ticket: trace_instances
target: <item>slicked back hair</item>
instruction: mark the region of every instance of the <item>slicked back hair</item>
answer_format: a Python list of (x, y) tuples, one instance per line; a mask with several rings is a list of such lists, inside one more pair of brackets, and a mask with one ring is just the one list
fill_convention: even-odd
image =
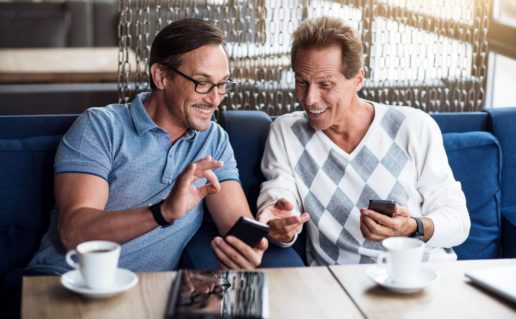
[(293, 35), (293, 42), (291, 50), (291, 64), (293, 68), (298, 50), (317, 49), (324, 49), (336, 45), (341, 48), (342, 55), (341, 59), (342, 63), (342, 73), (347, 79), (351, 79), (361, 70), (363, 57), (362, 48), (362, 43), (355, 30), (340, 19), (331, 17), (324, 16), (304, 21), (296, 30)]
[[(149, 70), (152, 65), (156, 63), (166, 65), (176, 69), (180, 67), (184, 54), (203, 46), (211, 44), (224, 46), (224, 34), (220, 29), (210, 22), (198, 19), (183, 19), (171, 23), (164, 28), (158, 33), (153, 42), (151, 47), (149, 61)], [(151, 75), (150, 84), (152, 90), (156, 88), (154, 81)]]

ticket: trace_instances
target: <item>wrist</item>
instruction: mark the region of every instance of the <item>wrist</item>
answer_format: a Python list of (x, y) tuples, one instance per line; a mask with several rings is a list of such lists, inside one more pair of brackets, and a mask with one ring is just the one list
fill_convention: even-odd
[(159, 202), (149, 206), (149, 210), (150, 210), (152, 214), (154, 219), (158, 225), (162, 227), (166, 227), (171, 226), (174, 222), (174, 220), (169, 218), (165, 213), (163, 209), (165, 201), (163, 199)]
[(417, 231), (417, 223), (413, 217), (409, 217), (407, 218), (408, 224), (405, 230), (404, 235), (407, 237), (409, 237)]
[(416, 223), (416, 227), (415, 231), (411, 234), (410, 233), (410, 237), (418, 239), (422, 241), (424, 240), (425, 233), (425, 229), (424, 224), (422, 219), (418, 217), (409, 217)]

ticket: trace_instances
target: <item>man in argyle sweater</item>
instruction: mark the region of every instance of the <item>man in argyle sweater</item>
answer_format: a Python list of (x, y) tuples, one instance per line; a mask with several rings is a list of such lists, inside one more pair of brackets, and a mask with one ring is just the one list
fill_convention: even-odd
[[(426, 242), (425, 260), (457, 259), (451, 247), (461, 244), (468, 237), (470, 220), (461, 186), (453, 177), (443, 145), (441, 131), (428, 114), (414, 108), (389, 106), (360, 99), (357, 93), (363, 85), (364, 75), (362, 68), (362, 44), (355, 31), (336, 18), (321, 17), (314, 20), (306, 20), (294, 33), (291, 60), (295, 76), (297, 98), (306, 111), (282, 115), (272, 125), (262, 162), (262, 170), (267, 180), (263, 183), (258, 201), (258, 219), (271, 225), (270, 238), (278, 244), (287, 246), (293, 243), (303, 224), (307, 222), (307, 257), (309, 265), (323, 265), (373, 262), (382, 249), (381, 240), (394, 236), (417, 236)], [(366, 208), (370, 199), (391, 199), (397, 202), (392, 218)]]

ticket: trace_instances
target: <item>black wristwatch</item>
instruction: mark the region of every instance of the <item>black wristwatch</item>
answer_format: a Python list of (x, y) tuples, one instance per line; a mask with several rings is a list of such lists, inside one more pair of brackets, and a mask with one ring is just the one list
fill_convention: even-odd
[(416, 222), (416, 226), (417, 224), (416, 230), (409, 236), (420, 240), (423, 240), (424, 236), (424, 225), (422, 219), (417, 217), (410, 217), (413, 218)]
[(156, 222), (162, 227), (166, 227), (170, 226), (175, 222), (173, 221), (169, 222), (164, 218), (162, 213), (161, 210), (161, 205), (163, 204), (164, 200), (159, 201), (159, 202), (149, 206), (149, 208)]

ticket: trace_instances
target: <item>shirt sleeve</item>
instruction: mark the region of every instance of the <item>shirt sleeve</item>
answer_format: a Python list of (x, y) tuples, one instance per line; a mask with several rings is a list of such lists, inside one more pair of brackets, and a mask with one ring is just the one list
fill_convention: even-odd
[(112, 167), (112, 141), (110, 138), (110, 128), (105, 119), (103, 119), (101, 114), (93, 109), (89, 109), (76, 120), (70, 129), (64, 136), (57, 150), (54, 167), (54, 174), (69, 173), (83, 173), (95, 175), (107, 180)]
[(466, 200), (460, 182), (456, 181), (450, 168), (444, 146), (441, 132), (436, 122), (425, 114), (426, 119), (419, 128), (419, 137), (417, 141), (418, 146), (413, 145), (416, 156), (416, 164), (418, 172), (417, 188), (423, 199), (421, 212), (423, 216), (432, 220), (434, 225), (434, 233), (427, 243), (428, 247), (441, 247), (448, 248), (459, 245), (467, 239), (471, 224), (466, 205)]
[(290, 129), (281, 126), (281, 119), (275, 121), (272, 125), (264, 151), (261, 164), (261, 168), (266, 181), (262, 183), (260, 194), (257, 201), (258, 212), (257, 217), (265, 207), (272, 205), (280, 198), (285, 198), (291, 202), (294, 206), (293, 215), (300, 215), (302, 204), (296, 184), (295, 177), (288, 159), (287, 151), (285, 131)]
[(214, 160), (223, 161), (224, 165), (221, 168), (214, 170), (214, 172), (220, 182), (231, 180), (239, 181), (239, 175), (236, 161), (234, 157), (234, 152), (230, 143), (229, 138), (227, 134), (219, 125), (214, 123), (217, 132), (216, 136), (217, 136), (216, 148), (213, 157)]

